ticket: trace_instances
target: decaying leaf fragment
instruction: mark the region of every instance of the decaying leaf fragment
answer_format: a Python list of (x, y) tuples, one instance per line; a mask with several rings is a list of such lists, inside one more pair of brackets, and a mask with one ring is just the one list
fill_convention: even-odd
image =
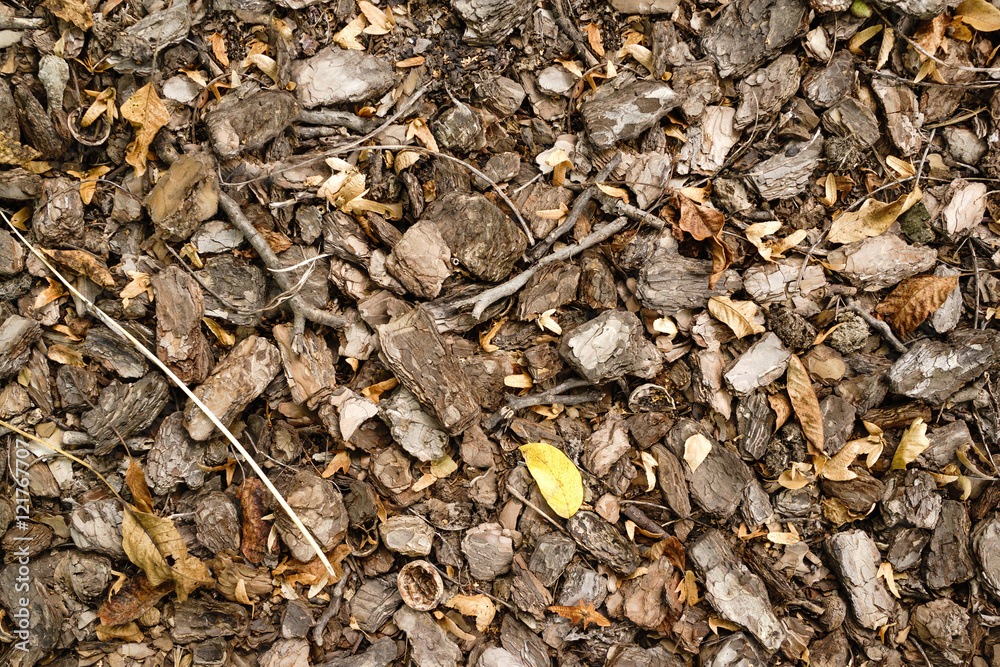
[(683, 458), (694, 473), (711, 451), (712, 445), (710, 441), (701, 433), (690, 436), (685, 442)]
[(44, 254), (76, 273), (87, 277), (97, 284), (103, 287), (114, 287), (116, 282), (104, 262), (87, 251), (79, 250), (60, 250), (40, 249)]
[(722, 297), (711, 297), (708, 302), (708, 309), (714, 317), (727, 325), (739, 338), (765, 332), (764, 317), (757, 304), (751, 301), (735, 301), (726, 295)]
[(917, 187), (911, 193), (902, 195), (893, 202), (887, 204), (873, 199), (867, 200), (858, 211), (852, 211), (846, 212), (834, 220), (828, 238), (831, 242), (845, 244), (880, 235), (886, 231), (898, 217), (908, 210), (922, 198), (922, 191)]
[(891, 469), (905, 469), (908, 464), (913, 462), (930, 444), (930, 440), (926, 436), (927, 427), (922, 418), (916, 418), (904, 432), (892, 460)]
[(905, 336), (914, 330), (941, 307), (958, 285), (958, 276), (943, 276), (923, 275), (909, 278), (900, 283), (876, 308), (876, 313), (889, 323), (901, 336)]
[(146, 170), (147, 153), (152, 142), (160, 128), (166, 125), (169, 120), (169, 113), (153, 87), (152, 82), (137, 90), (121, 107), (121, 115), (132, 124), (136, 134), (135, 140), (129, 144), (127, 148), (126, 161), (134, 167), (137, 176), (142, 176)]
[(586, 605), (582, 599), (577, 606), (552, 605), (547, 608), (550, 611), (554, 612), (563, 617), (571, 620), (573, 624), (583, 623), (585, 631), (589, 624), (593, 623), (600, 627), (610, 627), (612, 622), (596, 611), (593, 601)]
[(46, 0), (44, 6), (50, 10), (53, 14), (73, 24), (81, 30), (86, 31), (93, 27), (94, 23), (92, 12), (86, 0)]
[(857, 457), (863, 454), (867, 457), (865, 463), (868, 468), (876, 463), (882, 452), (885, 444), (881, 429), (865, 421), (865, 425), (869, 432), (869, 437), (852, 440), (846, 443), (837, 454), (826, 461), (820, 472), (820, 477), (833, 481), (848, 481), (856, 478), (857, 474), (848, 469)]
[(455, 609), (465, 616), (472, 616), (476, 618), (476, 627), (479, 632), (485, 632), (495, 618), (496, 608), (493, 602), (483, 594), (470, 595), (459, 595), (454, 596), (446, 602), (445, 606)]
[(210, 585), (213, 580), (207, 566), (198, 558), (190, 555), (182, 538), (172, 520), (133, 508), (124, 513), (122, 528), (122, 546), (130, 560), (144, 571), (151, 586), (157, 587), (171, 582), (179, 601), (184, 601), (191, 592), (203, 585)]
[(794, 411), (799, 420), (803, 435), (812, 447), (814, 453), (822, 453), (824, 449), (824, 436), (822, 416), (817, 398), (807, 371), (799, 358), (795, 355), (791, 355), (786, 373), (786, 387)]
[(955, 19), (959, 20), (974, 29), (983, 32), (990, 32), (1000, 30), (1000, 11), (986, 0), (964, 0), (955, 10)]
[(529, 471), (537, 483), (541, 493), (555, 513), (564, 518), (570, 518), (578, 511), (583, 502), (583, 486), (582, 477), (576, 465), (559, 449), (545, 443), (538, 442), (525, 444), (519, 448), (523, 455)]

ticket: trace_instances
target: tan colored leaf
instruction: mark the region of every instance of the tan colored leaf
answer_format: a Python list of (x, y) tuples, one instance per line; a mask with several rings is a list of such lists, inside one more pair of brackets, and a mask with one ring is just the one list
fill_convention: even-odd
[(526, 389), (533, 386), (533, 382), (530, 375), (527, 372), (523, 373), (512, 374), (504, 377), (504, 385), (509, 387), (521, 389)]
[(587, 35), (589, 45), (598, 58), (603, 58), (605, 54), (600, 28), (595, 23), (589, 23), (584, 29)]
[(166, 125), (170, 118), (169, 113), (153, 87), (152, 82), (137, 90), (121, 107), (121, 115), (132, 124), (136, 134), (136, 139), (127, 146), (126, 162), (133, 166), (137, 176), (142, 176), (146, 169), (147, 154), (150, 146), (159, 129)]
[(904, 178), (910, 177), (916, 175), (916, 168), (909, 162), (891, 155), (886, 157), (886, 164), (894, 171)]
[[(359, 0), (358, 4), (359, 8), (373, 28), (384, 31), (378, 34), (387, 34), (390, 30), (390, 25), (385, 13), (373, 4), (365, 0)], [(376, 33), (367, 33), (371, 35)]]
[(799, 420), (803, 435), (812, 447), (813, 453), (824, 453), (824, 440), (823, 421), (818, 401), (807, 371), (799, 358), (795, 355), (791, 355), (786, 374), (786, 386), (792, 407)]
[(623, 58), (625, 55), (629, 55), (650, 72), (654, 72), (653, 55), (651, 50), (646, 47), (639, 44), (628, 44), (618, 51), (619, 58)]
[(683, 457), (693, 472), (704, 462), (712, 448), (711, 442), (703, 435), (699, 433), (691, 436), (685, 441)]
[(172, 521), (137, 509), (124, 512), (122, 528), (124, 550), (130, 560), (144, 571), (151, 585), (156, 587), (171, 581), (179, 601), (184, 601), (191, 592), (204, 585), (210, 585), (213, 581), (209, 570), (201, 560), (189, 554), (183, 539)]
[(437, 479), (443, 479), (447, 477), (458, 469), (458, 464), (447, 454), (440, 459), (433, 461), (430, 467), (430, 471)]
[(423, 56), (417, 56), (413, 57), (394, 62), (397, 68), (403, 69), (422, 66), (426, 62), (426, 58)]
[[(868, 461), (875, 462), (882, 451), (881, 437), (876, 436), (870, 436), (849, 441), (832, 457), (824, 465), (820, 474), (822, 478), (833, 481), (848, 481), (856, 478), (857, 474), (849, 470), (849, 466), (853, 464), (858, 455), (865, 454), (869, 456)], [(870, 457), (875, 454), (874, 460)]]
[(576, 606), (570, 606), (554, 605), (547, 607), (548, 610), (554, 612), (563, 617), (571, 620), (574, 625), (578, 623), (583, 623), (584, 631), (591, 622), (599, 627), (611, 627), (611, 622), (595, 610), (594, 602), (584, 605), (583, 599)]
[(353, 50), (365, 50), (365, 45), (356, 39), (362, 34), (367, 22), (363, 14), (359, 14), (342, 29), (333, 35), (333, 40), (344, 49)]
[(791, 468), (782, 472), (778, 479), (778, 484), (784, 488), (795, 490), (803, 488), (814, 480), (811, 475), (806, 474), (812, 467), (807, 463), (793, 462)]
[(658, 467), (658, 463), (653, 455), (643, 450), (640, 454), (640, 460), (644, 469), (647, 481), (647, 493), (652, 492), (656, 485), (657, 479), (654, 469)]
[(112, 626), (100, 624), (95, 627), (95, 634), (98, 640), (104, 642), (118, 641), (133, 642), (133, 643), (140, 642), (143, 638), (143, 634), (136, 623), (133, 621), (124, 625)]
[(777, 220), (756, 223), (749, 225), (744, 232), (748, 241), (757, 248), (759, 253), (764, 260), (771, 260), (771, 253), (770, 249), (763, 241), (763, 237), (773, 234), (781, 228), (781, 222)]
[(56, 16), (73, 24), (81, 30), (86, 31), (90, 29), (94, 25), (93, 16), (89, 6), (86, 0), (47, 0), (43, 5), (51, 11)]
[(834, 243), (850, 243), (871, 237), (877, 236), (885, 232), (900, 215), (905, 212), (921, 199), (922, 193), (918, 187), (911, 193), (902, 195), (896, 200), (888, 204), (869, 198), (858, 211), (847, 212), (835, 219), (827, 239)]
[(767, 535), (767, 539), (772, 543), (784, 545), (794, 545), (801, 541), (799, 535), (789, 532), (769, 532)]
[(738, 625), (730, 621), (722, 619), (713, 615), (709, 617), (708, 622), (709, 627), (714, 634), (718, 635), (718, 630), (723, 629), (736, 632), (742, 628)]
[(82, 354), (79, 350), (73, 349), (61, 344), (50, 344), (47, 349), (46, 353), (48, 358), (53, 361), (60, 364), (73, 366), (85, 369), (87, 365), (83, 358)]
[(350, 453), (344, 449), (336, 452), (334, 456), (321, 474), (322, 478), (328, 478), (339, 472), (347, 473), (351, 465), (351, 460)]
[(757, 304), (751, 301), (734, 301), (728, 296), (721, 297), (710, 297), (708, 304), (709, 312), (717, 319), (727, 325), (739, 338), (765, 332), (764, 317)]
[(251, 65), (255, 66), (266, 75), (277, 85), (278, 83), (278, 71), (277, 62), (272, 58), (263, 54), (250, 54), (242, 61), (241, 65), (244, 69), (248, 69)]
[(143, 470), (133, 457), (129, 462), (125, 478), (126, 484), (131, 492), (133, 497), (133, 501), (139, 510), (143, 512), (153, 512), (154, 508), (153, 500)]
[(564, 217), (568, 214), (569, 210), (565, 202), (560, 202), (560, 207), (553, 209), (542, 209), (534, 211), (534, 215), (542, 219), (553, 220), (558, 220)]
[(807, 230), (802, 229), (795, 231), (783, 238), (767, 243), (767, 247), (770, 251), (770, 255), (771, 259), (781, 258), (786, 251), (793, 248), (806, 238), (808, 234)]
[(895, 44), (895, 33), (894, 29), (887, 26), (884, 32), (877, 59), (876, 65), (876, 69), (881, 69), (888, 60), (893, 48)]
[(925, 275), (908, 278), (901, 283), (876, 307), (876, 312), (894, 328), (901, 336), (905, 336), (914, 330), (941, 307), (958, 285), (958, 276), (938, 276)]
[(712, 272), (709, 279), (709, 289), (713, 289), (718, 281), (722, 276), (725, 270), (731, 265), (734, 260), (734, 256), (732, 251), (728, 245), (719, 239), (713, 237), (711, 240), (712, 260)]
[(444, 603), (445, 606), (455, 609), (464, 616), (476, 617), (476, 627), (479, 632), (485, 632), (491, 624), (496, 614), (496, 608), (493, 602), (483, 594), (474, 595), (456, 595)]
[(230, 63), (224, 38), (220, 33), (215, 32), (207, 38), (211, 46), (213, 54), (216, 59), (223, 68), (228, 68)]
[(954, 11), (955, 17), (976, 30), (983, 32), (990, 32), (1000, 30), (1000, 10), (985, 0), (964, 0)]
[(123, 289), (118, 296), (123, 299), (123, 304), (126, 308), (130, 300), (136, 298), (145, 291), (151, 303), (153, 301), (154, 293), (151, 286), (149, 277), (146, 273), (133, 271), (129, 271), (128, 274), (131, 280)]
[(422, 156), (421, 154), (415, 151), (402, 151), (395, 156), (393, 167), (397, 174), (415, 164)]
[(87, 251), (77, 250), (57, 250), (41, 249), (41, 252), (76, 273), (84, 275), (97, 284), (103, 287), (115, 287), (114, 279), (104, 262)]
[(627, 203), (628, 201), (628, 194), (626, 190), (601, 183), (597, 183), (596, 186), (605, 194), (622, 200)]
[(788, 420), (792, 413), (792, 407), (787, 397), (783, 394), (769, 394), (767, 397), (769, 405), (776, 415), (775, 432)]
[(567, 519), (573, 516), (579, 509), (583, 502), (583, 487), (582, 476), (574, 463), (559, 449), (548, 444), (539, 442), (525, 444), (519, 448), (525, 460), (529, 471), (538, 485), (539, 491), (556, 514)]
[(825, 192), (824, 197), (818, 198), (818, 201), (824, 205), (824, 206), (831, 207), (836, 204), (838, 197), (838, 191), (836, 187), (836, 177), (831, 171), (822, 182), (823, 182)]
[(440, 152), (432, 132), (424, 120), (420, 118), (415, 118), (407, 125), (406, 138), (408, 140), (414, 137), (420, 140), (427, 149), (436, 152)]
[(848, 44), (848, 48), (851, 53), (858, 55), (862, 55), (861, 46), (880, 32), (882, 28), (882, 24), (877, 24), (861, 31), (854, 35), (850, 40)]
[(50, 278), (46, 278), (49, 284), (46, 288), (37, 294), (32, 304), (34, 309), (40, 309), (52, 302), (64, 296), (67, 294), (63, 288), (62, 284)]
[(882, 578), (890, 591), (897, 599), (901, 597), (900, 593), (895, 583), (895, 579), (892, 565), (888, 562), (882, 562), (879, 567), (876, 574), (877, 578)]
[(725, 219), (722, 212), (710, 207), (701, 205), (685, 197), (680, 197), (680, 214), (679, 225), (680, 229), (690, 234), (694, 239), (699, 241), (719, 236), (725, 223)]
[(913, 462), (931, 444), (926, 435), (927, 427), (922, 418), (916, 418), (904, 432), (898, 445), (891, 464), (891, 469), (905, 469), (907, 465)]
[(81, 180), (79, 188), (82, 202), (86, 205), (90, 204), (96, 191), (98, 183), (96, 179), (100, 178), (111, 171), (111, 167), (107, 166), (98, 166), (83, 172), (72, 170), (67, 170), (67, 173)]
[[(916, 31), (913, 37), (915, 42), (925, 51), (934, 57), (945, 38), (946, 31), (951, 20), (946, 12), (940, 14), (932, 20), (923, 22)], [(918, 52), (918, 56), (921, 61), (927, 60), (928, 57)]]

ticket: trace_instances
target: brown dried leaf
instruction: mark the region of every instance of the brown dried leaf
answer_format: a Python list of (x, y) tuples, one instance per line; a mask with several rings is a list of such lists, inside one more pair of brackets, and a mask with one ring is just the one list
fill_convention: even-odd
[[(931, 55), (935, 55), (945, 38), (946, 30), (950, 22), (947, 12), (939, 15), (930, 21), (924, 22), (914, 34), (914, 42), (919, 45), (922, 49)], [(918, 52), (919, 60), (926, 60), (928, 57)]]
[(443, 604), (446, 606), (455, 609), (465, 616), (474, 616), (476, 620), (476, 627), (479, 632), (485, 632), (495, 618), (496, 608), (493, 602), (483, 594), (475, 595), (455, 595)]
[(134, 502), (140, 511), (149, 513), (154, 511), (154, 503), (142, 469), (133, 457), (129, 462), (125, 478), (125, 482), (132, 494)]
[(709, 288), (713, 289), (718, 281), (722, 276), (725, 270), (731, 265), (734, 260), (734, 256), (732, 250), (724, 243), (720, 239), (712, 238), (711, 242), (712, 246), (712, 272), (709, 279)]
[(81, 180), (79, 188), (82, 202), (86, 205), (90, 204), (96, 191), (98, 179), (111, 171), (111, 167), (107, 166), (98, 166), (83, 172), (72, 170), (67, 170), (67, 173)]
[(327, 478), (331, 477), (338, 472), (346, 473), (350, 469), (351, 461), (350, 453), (345, 450), (339, 450), (334, 456), (321, 474), (322, 478)]
[(123, 625), (138, 618), (147, 610), (151, 608), (164, 596), (172, 590), (172, 586), (168, 583), (158, 586), (151, 585), (145, 574), (140, 573), (135, 576), (126, 580), (117, 592), (110, 594), (109, 598), (100, 606), (99, 617), (102, 623), (110, 626)]
[(930, 316), (941, 307), (958, 285), (958, 276), (939, 276), (923, 275), (909, 278), (900, 283), (876, 308), (876, 312), (894, 328), (902, 337), (914, 330)]
[(598, 58), (603, 58), (605, 54), (600, 28), (595, 23), (589, 23), (584, 29), (587, 35), (589, 45)]
[(590, 623), (594, 623), (600, 627), (610, 627), (612, 622), (596, 611), (593, 602), (585, 605), (582, 599), (577, 606), (571, 606), (553, 605), (546, 608), (550, 611), (554, 612), (563, 617), (571, 620), (574, 625), (582, 622), (585, 630)]
[(779, 428), (788, 420), (792, 413), (792, 407), (787, 397), (783, 394), (767, 395), (769, 405), (776, 415), (776, 421), (774, 430), (775, 434)]
[(721, 211), (706, 206), (700, 205), (685, 197), (680, 196), (680, 214), (679, 227), (690, 234), (696, 240), (705, 240), (713, 237), (718, 238), (725, 223), (725, 218)]
[(905, 212), (921, 199), (923, 193), (917, 186), (911, 193), (902, 195), (896, 200), (888, 204), (872, 199), (867, 200), (858, 211), (846, 212), (835, 219), (829, 233), (828, 240), (834, 243), (850, 243), (871, 237), (877, 236), (885, 232), (900, 215)]
[(94, 24), (93, 16), (88, 3), (84, 0), (47, 0), (42, 4), (56, 16), (73, 24), (84, 31), (89, 30)]
[(795, 355), (791, 355), (786, 374), (786, 386), (792, 407), (799, 420), (804, 437), (812, 445), (813, 453), (824, 453), (824, 442), (823, 421), (818, 401), (807, 371), (799, 358)]
[(124, 512), (122, 528), (123, 548), (130, 560), (144, 571), (152, 586), (158, 586), (171, 583), (179, 601), (185, 601), (188, 595), (199, 587), (214, 582), (205, 563), (196, 557), (189, 555), (186, 544), (172, 521), (137, 509)]
[(72, 349), (66, 346), (58, 344), (50, 344), (46, 352), (47, 356), (50, 360), (63, 365), (70, 365), (81, 368), (86, 368), (87, 365), (83, 358), (82, 353), (78, 350)]
[(250, 478), (245, 480), (238, 490), (238, 497), (242, 510), (242, 538), (241, 551), (248, 562), (258, 566), (268, 551), (267, 542), (273, 520), (263, 520), (270, 512), (267, 506), (267, 492), (262, 482), (256, 478)]
[(224, 68), (228, 68), (230, 64), (224, 38), (220, 33), (215, 32), (207, 38), (211, 45), (213, 54), (218, 62)]
[(43, 253), (72, 271), (78, 274), (84, 275), (100, 286), (108, 288), (115, 286), (114, 278), (103, 261), (88, 252), (80, 250), (60, 250), (40, 249)]
[(121, 115), (131, 123), (136, 133), (136, 139), (128, 145), (127, 150), (126, 161), (134, 167), (137, 176), (141, 176), (145, 173), (147, 156), (149, 148), (159, 129), (163, 127), (170, 119), (169, 113), (157, 94), (151, 82), (138, 90), (121, 106)]

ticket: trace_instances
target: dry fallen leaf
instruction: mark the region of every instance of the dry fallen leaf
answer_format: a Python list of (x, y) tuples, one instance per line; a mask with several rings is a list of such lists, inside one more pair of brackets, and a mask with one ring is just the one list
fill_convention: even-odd
[(778, 484), (784, 488), (795, 490), (803, 488), (814, 480), (813, 476), (810, 474), (812, 466), (804, 462), (793, 462), (788, 470), (783, 471), (778, 478)]
[(43, 253), (65, 267), (78, 274), (83, 275), (102, 287), (111, 288), (115, 287), (114, 278), (102, 260), (86, 251), (80, 250), (58, 250), (40, 249)]
[(595, 23), (589, 23), (584, 29), (587, 35), (589, 45), (598, 58), (603, 58), (605, 54), (600, 28)]
[(858, 211), (846, 212), (834, 220), (828, 238), (831, 243), (850, 243), (871, 237), (877, 236), (885, 232), (900, 215), (908, 210), (921, 199), (922, 193), (918, 186), (912, 193), (902, 195), (895, 201), (887, 204), (873, 199), (868, 199)]
[(142, 469), (134, 459), (130, 458), (125, 478), (126, 484), (131, 492), (133, 497), (133, 501), (140, 511), (145, 512), (153, 512), (154, 508), (153, 500)]
[(224, 68), (228, 68), (230, 63), (224, 38), (220, 33), (216, 32), (208, 36), (207, 40), (211, 45), (213, 54), (220, 65)]
[(124, 512), (122, 528), (124, 550), (130, 561), (142, 569), (152, 585), (157, 587), (168, 582), (172, 583), (179, 601), (183, 602), (198, 587), (212, 584), (211, 574), (202, 560), (189, 554), (183, 539), (171, 520), (133, 508)]
[(904, 432), (892, 460), (891, 469), (905, 469), (907, 465), (913, 462), (931, 444), (926, 435), (927, 427), (922, 418), (916, 418)]
[(990, 32), (1000, 30), (1000, 10), (985, 0), (965, 0), (955, 9), (954, 14), (956, 19), (960, 20), (974, 29), (983, 32)]
[(81, 30), (86, 31), (93, 27), (94, 23), (92, 12), (88, 4), (85, 0), (47, 0), (43, 5), (55, 15), (73, 24)]
[(138, 618), (172, 590), (170, 583), (159, 586), (152, 586), (146, 576), (142, 572), (132, 577), (121, 579), (122, 584), (115, 591), (109, 591), (109, 597), (101, 606), (98, 614), (102, 623), (109, 626), (117, 626), (126, 624)]
[(593, 601), (585, 605), (582, 599), (577, 606), (571, 606), (553, 605), (546, 608), (550, 611), (554, 612), (563, 617), (571, 620), (574, 625), (583, 622), (584, 631), (592, 623), (600, 627), (610, 627), (612, 622), (596, 611)]
[(137, 90), (121, 107), (121, 115), (132, 124), (136, 134), (135, 140), (128, 145), (125, 160), (135, 168), (136, 176), (142, 176), (146, 170), (147, 155), (149, 148), (159, 129), (166, 125), (170, 118), (169, 113), (153, 87), (152, 82)]
[(876, 308), (876, 312), (894, 328), (901, 336), (905, 336), (914, 330), (941, 307), (958, 285), (958, 276), (937, 276), (926, 275), (911, 277), (900, 283)]
[(821, 478), (833, 481), (848, 481), (856, 478), (857, 474), (849, 470), (849, 467), (860, 454), (867, 454), (868, 467), (876, 461), (883, 448), (882, 439), (877, 436), (867, 436), (869, 437), (852, 440), (846, 443), (834, 456), (827, 460), (820, 473)]
[(851, 38), (848, 44), (848, 48), (851, 53), (858, 55), (862, 55), (861, 46), (880, 32), (882, 28), (882, 24), (878, 24), (860, 31)]
[(466, 616), (472, 616), (476, 618), (476, 627), (479, 632), (485, 632), (495, 618), (496, 608), (493, 602), (483, 594), (475, 595), (456, 595), (443, 604), (446, 606), (455, 609), (460, 613)]
[(691, 436), (685, 441), (683, 457), (693, 472), (702, 464), (712, 449), (712, 444), (705, 436), (699, 433)]
[(740, 338), (750, 335), (761, 333), (765, 331), (763, 314), (757, 304), (751, 301), (734, 301), (728, 296), (721, 297), (710, 297), (708, 304), (709, 312), (717, 319), (725, 324)]
[(564, 518), (570, 518), (578, 511), (583, 502), (583, 484), (580, 472), (574, 463), (560, 450), (548, 444), (539, 442), (525, 444), (519, 448), (525, 460), (529, 471), (536, 482), (542, 495), (555, 513)]
[(67, 173), (81, 180), (79, 188), (82, 202), (87, 206), (91, 203), (97, 187), (98, 179), (111, 171), (111, 167), (107, 166), (98, 166), (83, 172), (72, 170), (67, 170)]
[(791, 355), (786, 373), (786, 388), (794, 411), (799, 420), (803, 435), (810, 444), (812, 453), (824, 453), (824, 436), (822, 416), (817, 398), (807, 371), (799, 358), (795, 355)]
[(749, 225), (744, 232), (748, 241), (757, 248), (760, 255), (764, 260), (771, 260), (771, 253), (770, 249), (763, 241), (763, 237), (773, 234), (781, 228), (781, 222), (777, 220), (756, 223)]
[(367, 22), (363, 14), (360, 14), (349, 23), (342, 29), (333, 35), (333, 40), (344, 49), (355, 50), (364, 50), (366, 46), (357, 39), (363, 32)]
[(879, 567), (877, 571), (877, 578), (882, 578), (885, 582), (886, 585), (895, 598), (900, 598), (901, 597), (900, 593), (895, 583), (895, 577), (892, 565), (888, 562), (883, 562)]
[(678, 224), (681, 230), (687, 232), (696, 240), (705, 240), (712, 237), (718, 238), (722, 231), (725, 221), (723, 213), (713, 208), (698, 204), (686, 197), (680, 196), (680, 218)]
[(330, 461), (327, 466), (321, 474), (322, 478), (328, 478), (339, 472), (347, 473), (350, 468), (351, 462), (350, 453), (344, 449), (336, 452), (334, 456)]

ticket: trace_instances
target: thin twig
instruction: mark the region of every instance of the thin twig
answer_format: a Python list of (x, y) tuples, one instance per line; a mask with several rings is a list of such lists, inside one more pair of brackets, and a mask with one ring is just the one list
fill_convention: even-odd
[[(221, 421), (183, 381), (168, 367), (116, 321), (98, 308), (60, 273), (44, 254), (34, 247), (12, 223), (7, 214), (0, 210), (0, 214), (10, 229), (19, 239), (68, 290), (71, 294), (80, 299), (88, 306), (89, 311), (106, 326), (128, 341), (142, 354), (161, 370), (175, 385), (179, 387), (232, 444), (245, 459), (298, 529), (319, 558), (332, 577), (336, 577), (336, 573), (320, 546), (287, 501), (270, 480), (266, 474), (232, 433)], [(221, 193), (220, 197), (229, 198)]]
[(975, 244), (970, 243), (970, 249), (973, 261), (974, 275), (974, 284), (976, 293), (975, 298), (974, 329), (979, 329), (980, 304), (980, 280), (978, 263), (978, 259), (975, 250)]
[(625, 216), (607, 224), (596, 230), (576, 244), (562, 248), (540, 260), (534, 265), (506, 282), (486, 290), (473, 297), (460, 300), (455, 303), (455, 307), (460, 309), (472, 306), (472, 316), (478, 320), (486, 309), (500, 299), (513, 294), (522, 288), (539, 269), (554, 262), (568, 259), (582, 251), (605, 240), (625, 227), (629, 221)]
[(959, 87), (968, 89), (989, 88), (1000, 86), (1000, 81), (984, 82), (971, 82), (967, 83), (957, 82), (951, 82), (943, 84), (935, 81), (915, 81), (899, 76), (895, 74), (874, 69), (862, 63), (858, 65), (858, 68), (865, 73), (894, 81), (901, 84), (917, 87)]
[(849, 296), (845, 296), (845, 302), (850, 310), (854, 312), (864, 319), (867, 324), (878, 331), (886, 342), (898, 352), (903, 353), (907, 352), (907, 348), (892, 332), (887, 323), (876, 319), (864, 310)]
[(569, 535), (568, 531), (541, 509), (518, 492), (508, 483), (507, 488), (508, 492), (521, 502), (539, 514), (556, 528), (565, 534)]

